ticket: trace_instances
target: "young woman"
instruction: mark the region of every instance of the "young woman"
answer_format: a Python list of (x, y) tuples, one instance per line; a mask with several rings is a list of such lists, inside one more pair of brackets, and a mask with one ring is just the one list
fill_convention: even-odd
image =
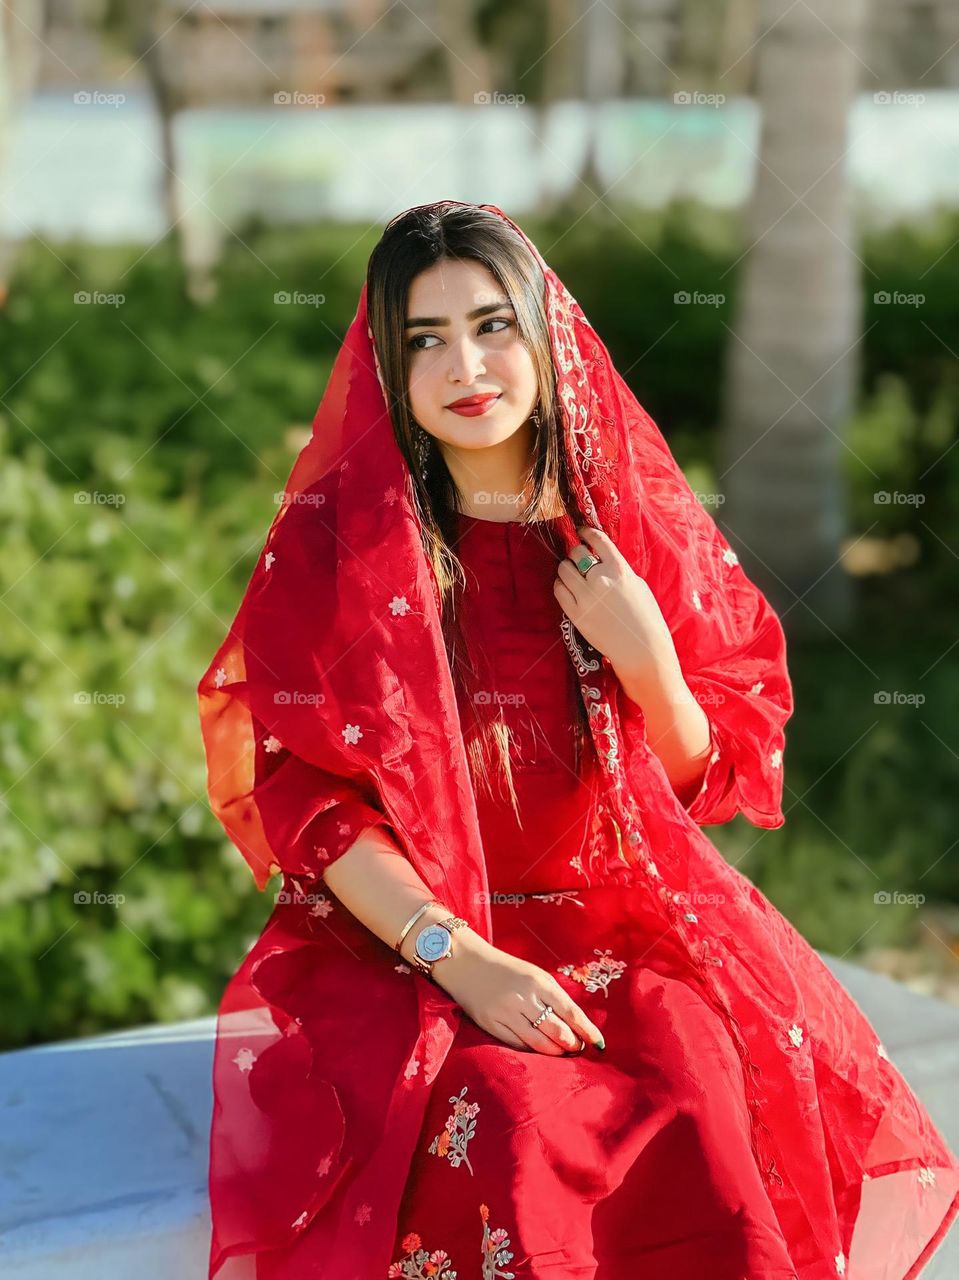
[(209, 1273), (237, 1280), (402, 1277), (646, 1280), (908, 1280), (918, 1274), (959, 1210), (959, 1166), (859, 1009), (805, 941), (699, 830), (740, 813), (761, 828), (782, 826), (784, 725), (793, 709), (781, 624), (680, 472), (660, 432), (626, 387), (579, 307), (522, 232), (498, 208), (443, 201), (394, 218), (373, 253), (357, 310), (236, 619), (199, 686), (211, 805), (264, 889), (272, 872), (284, 875), (274, 913), (222, 998), (216, 1046), (210, 1180), (213, 1233)]

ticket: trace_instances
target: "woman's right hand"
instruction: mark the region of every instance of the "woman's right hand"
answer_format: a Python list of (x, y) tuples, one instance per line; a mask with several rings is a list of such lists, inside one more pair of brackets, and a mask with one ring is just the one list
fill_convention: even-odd
[[(434, 963), (433, 977), (479, 1027), (511, 1046), (554, 1056), (580, 1052), (584, 1041), (599, 1046), (604, 1045), (602, 1033), (549, 972), (494, 946), (464, 929), (457, 937), (452, 956)], [(535, 1028), (532, 1024), (548, 1003), (554, 1011)]]

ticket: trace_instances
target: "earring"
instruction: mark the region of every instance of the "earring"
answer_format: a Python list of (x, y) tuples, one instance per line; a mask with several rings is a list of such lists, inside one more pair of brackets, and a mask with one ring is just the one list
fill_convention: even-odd
[(537, 433), (538, 433), (541, 423), (538, 406), (531, 415), (531, 420)]
[(427, 463), (430, 446), (430, 436), (421, 426), (415, 424), (413, 434), (413, 443), (417, 464), (424, 480), (427, 472)]

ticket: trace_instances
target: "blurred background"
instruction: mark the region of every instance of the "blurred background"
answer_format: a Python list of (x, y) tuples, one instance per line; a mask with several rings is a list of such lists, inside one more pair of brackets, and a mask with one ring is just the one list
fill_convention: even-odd
[(0, 1046), (8, 1048), (209, 1013), (269, 914), (279, 880), (262, 896), (208, 808), (194, 688), (235, 612), (356, 304), (368, 256), (386, 220), (408, 206), (442, 197), (497, 204), (525, 229), (579, 302), (788, 630), (797, 711), (786, 731), (784, 828), (763, 832), (741, 819), (706, 832), (816, 946), (959, 1002), (958, 730), (959, 590), (959, 9), (954, 0), (467, 0), (228, 0), (6, 0), (0, 11), (0, 665), (0, 777), (4, 807), (0, 847)]

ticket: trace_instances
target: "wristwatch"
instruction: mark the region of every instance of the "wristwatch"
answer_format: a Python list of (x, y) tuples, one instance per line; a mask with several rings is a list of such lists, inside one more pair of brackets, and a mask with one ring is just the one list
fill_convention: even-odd
[(420, 931), (415, 940), (412, 961), (413, 966), (421, 973), (432, 980), (432, 968), (436, 961), (452, 956), (452, 934), (455, 930), (468, 924), (467, 920), (451, 916), (440, 922), (428, 925)]

